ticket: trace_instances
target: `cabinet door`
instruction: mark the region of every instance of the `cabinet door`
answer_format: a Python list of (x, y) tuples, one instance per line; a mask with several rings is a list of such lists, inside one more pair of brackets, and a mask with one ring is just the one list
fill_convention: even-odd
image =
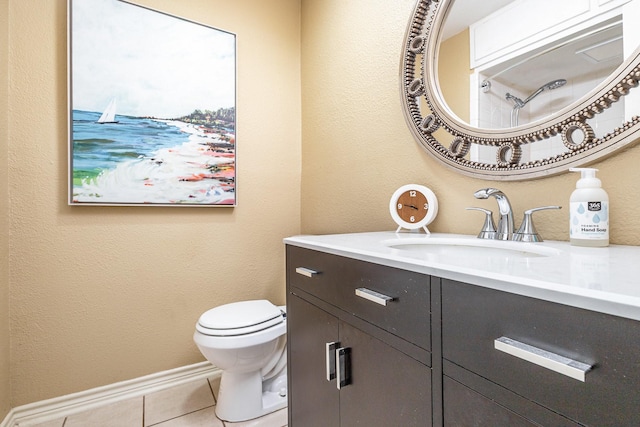
[(432, 426), (431, 403), (431, 372), (430, 368), (381, 341), (346, 323), (340, 322), (340, 346), (350, 348), (351, 383), (340, 390), (340, 418), (342, 426)]
[[(291, 426), (315, 426), (322, 427), (363, 425), (368, 426), (431, 426), (431, 372), (430, 368), (390, 346), (298, 297), (290, 293), (288, 297), (288, 334), (289, 420)], [(338, 390), (336, 380), (328, 381), (326, 377), (326, 345), (330, 342), (339, 342), (340, 347), (349, 348), (349, 373), (350, 383)]]
[(294, 295), (290, 293), (287, 300), (288, 336), (288, 380), (289, 426), (330, 427), (339, 426), (339, 393), (337, 389), (335, 380), (329, 382), (326, 378), (326, 343), (338, 341), (339, 325), (337, 318)]

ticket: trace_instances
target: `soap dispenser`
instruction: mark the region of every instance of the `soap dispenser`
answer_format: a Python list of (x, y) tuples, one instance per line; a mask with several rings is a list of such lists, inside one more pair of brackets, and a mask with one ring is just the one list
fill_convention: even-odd
[(609, 245), (609, 200), (606, 192), (602, 187), (601, 180), (596, 177), (597, 169), (589, 168), (571, 168), (570, 172), (581, 172), (581, 177), (576, 184), (576, 188), (571, 195), (570, 200), (570, 244), (576, 246), (599, 247), (605, 247)]

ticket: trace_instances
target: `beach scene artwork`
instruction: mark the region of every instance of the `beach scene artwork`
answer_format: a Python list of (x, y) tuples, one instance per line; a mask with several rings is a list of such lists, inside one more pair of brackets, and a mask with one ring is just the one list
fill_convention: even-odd
[(69, 204), (76, 205), (193, 206), (236, 206), (236, 38), (234, 34), (120, 0), (69, 0), (69, 13), (70, 187)]

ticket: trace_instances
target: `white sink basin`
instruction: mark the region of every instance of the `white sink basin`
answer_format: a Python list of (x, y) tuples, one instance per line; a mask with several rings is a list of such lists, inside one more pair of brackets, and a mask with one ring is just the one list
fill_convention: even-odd
[(425, 255), (434, 255), (450, 257), (460, 257), (464, 258), (471, 257), (527, 258), (536, 257), (549, 257), (559, 255), (560, 251), (555, 248), (547, 246), (542, 243), (531, 243), (508, 241), (480, 239), (472, 236), (437, 236), (429, 235), (418, 237), (400, 237), (396, 239), (389, 239), (382, 242), (385, 246), (405, 252), (414, 256)]

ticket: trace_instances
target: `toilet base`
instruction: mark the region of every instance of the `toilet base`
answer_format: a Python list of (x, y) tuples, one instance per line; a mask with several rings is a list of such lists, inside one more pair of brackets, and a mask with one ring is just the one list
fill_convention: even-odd
[(287, 407), (286, 373), (263, 383), (260, 371), (249, 373), (242, 373), (222, 372), (217, 402), (215, 410), (217, 417), (224, 421), (239, 422), (257, 418), (283, 408)]

